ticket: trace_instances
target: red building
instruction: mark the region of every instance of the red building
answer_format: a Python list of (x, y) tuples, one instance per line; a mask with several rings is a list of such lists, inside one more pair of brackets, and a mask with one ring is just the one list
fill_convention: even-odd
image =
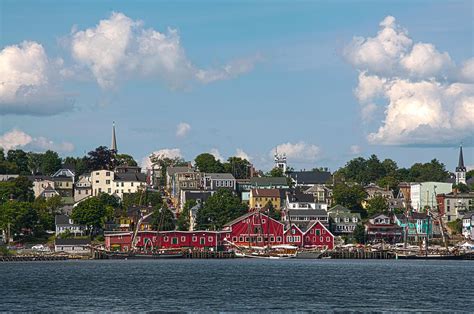
[(306, 248), (318, 248), (327, 249), (331, 250), (334, 249), (334, 236), (320, 221), (316, 221), (306, 230), (304, 234), (303, 245)]

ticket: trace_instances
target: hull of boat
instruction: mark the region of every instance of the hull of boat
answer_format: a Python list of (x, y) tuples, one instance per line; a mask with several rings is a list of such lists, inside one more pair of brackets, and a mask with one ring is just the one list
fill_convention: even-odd
[(322, 254), (321, 252), (298, 252), (296, 256), (297, 259), (320, 259)]
[(139, 254), (127, 253), (111, 252), (106, 254), (108, 258), (113, 259), (165, 259), (182, 258), (184, 254), (180, 253), (176, 253), (158, 254)]

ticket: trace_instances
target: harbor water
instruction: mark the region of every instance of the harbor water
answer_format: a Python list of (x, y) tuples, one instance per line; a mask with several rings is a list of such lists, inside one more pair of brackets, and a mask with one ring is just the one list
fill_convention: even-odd
[(102, 260), (34, 262), (13, 262), (0, 264), (0, 311), (75, 311), (204, 311), (343, 311), (347, 310), (364, 311), (421, 311), (474, 312), (474, 261), (328, 260), (264, 260), (242, 259), (220, 260)]

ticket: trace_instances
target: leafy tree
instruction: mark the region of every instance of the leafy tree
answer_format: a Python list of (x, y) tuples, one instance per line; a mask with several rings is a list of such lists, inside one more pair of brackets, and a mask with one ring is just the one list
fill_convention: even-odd
[(268, 176), (273, 177), (282, 177), (284, 176), (283, 169), (278, 167), (274, 167), (268, 174)]
[(398, 189), (399, 180), (392, 176), (386, 176), (376, 181), (377, 185), (383, 188), (385, 188), (387, 187), (392, 190), (397, 189)]
[(71, 217), (73, 220), (79, 224), (83, 224), (91, 228), (91, 234), (95, 234), (94, 231), (102, 227), (103, 225), (108, 219), (113, 217), (113, 209), (110, 205), (104, 204), (99, 196), (89, 198), (81, 202), (73, 209)]
[(35, 175), (41, 172), (42, 155), (38, 153), (28, 152), (30, 153), (27, 153), (28, 162), (28, 166), (29, 170), (32, 175)]
[(89, 167), (89, 160), (88, 158), (84, 156), (85, 157), (67, 157), (63, 160), (63, 164), (66, 165), (71, 166), (75, 169), (75, 173), (76, 177), (78, 177), (83, 174), (91, 171), (94, 170)]
[(474, 177), (474, 168), (473, 170), (467, 171), (466, 174), (466, 180), (468, 180)]
[(368, 201), (367, 212), (368, 215), (371, 216), (376, 214), (383, 213), (388, 211), (388, 204), (387, 200), (383, 197), (379, 195), (377, 195)]
[(88, 164), (88, 168), (92, 170), (111, 170), (115, 168), (116, 163), (113, 151), (108, 149), (106, 146), (98, 146), (95, 150), (88, 153), (88, 158), (87, 160)]
[(112, 195), (102, 192), (97, 196), (102, 204), (109, 207), (116, 208), (120, 206), (120, 203), (119, 198), (116, 197)]
[(270, 201), (269, 200), (265, 206), (266, 211), (263, 213), (268, 214), (268, 216), (278, 221), (282, 220), (281, 219), (281, 211), (275, 209), (272, 202)]
[(462, 232), (462, 221), (461, 219), (457, 219), (454, 221), (448, 222), (447, 224), (453, 235), (461, 234)]
[(28, 175), (30, 172), (28, 166), (28, 157), (26, 153), (22, 150), (20, 149), (16, 149), (18, 150), (9, 150), (7, 154), (7, 161), (16, 164), (19, 174), (24, 175)]
[(45, 153), (40, 155), (41, 165), (41, 172), (46, 175), (51, 175), (61, 168), (62, 162), (57, 153), (50, 150), (47, 150)]
[(152, 217), (152, 221), (153, 229), (159, 231), (168, 231), (175, 230), (175, 221), (173, 212), (167, 207), (165, 203), (160, 207), (155, 207)]
[(153, 169), (159, 169), (161, 173), (160, 174), (160, 180), (159, 185), (161, 186), (165, 186), (166, 184), (165, 179), (166, 181), (166, 175), (167, 169), (168, 167), (181, 166), (186, 166), (187, 162), (183, 159), (179, 157), (174, 158), (170, 158), (165, 156), (161, 154), (152, 154), (149, 158), (152, 164)]
[(178, 230), (185, 231), (189, 230), (190, 226), (190, 215), (191, 215), (190, 211), (192, 207), (196, 206), (196, 204), (197, 204), (195, 200), (187, 200), (183, 208), (183, 210), (179, 215), (177, 221), (177, 226)]
[(462, 183), (458, 183), (460, 184), (455, 184), (453, 185), (453, 189), (457, 189), (460, 193), (465, 193), (469, 192), (470, 189), (466, 184)]
[(202, 208), (198, 210), (196, 219), (197, 229), (217, 230), (221, 229), (224, 224), (246, 213), (247, 211), (247, 206), (241, 203), (240, 199), (232, 194), (232, 192), (226, 189), (220, 189), (210, 197), (208, 199)]
[(212, 154), (206, 153), (202, 153), (195, 158), (195, 162), (196, 166), (199, 170), (199, 171), (207, 173), (222, 173), (224, 169), (224, 168), (220, 161), (215, 158)]
[(436, 159), (432, 159), (430, 163), (414, 163), (409, 170), (409, 176), (407, 181), (420, 182), (432, 181), (439, 182), (444, 182), (449, 176), (449, 172), (445, 170), (445, 165), (441, 163)]
[[(153, 206), (151, 207), (161, 206), (162, 202), (162, 198), (160, 193), (156, 192), (152, 192), (144, 191), (143, 193), (139, 192), (135, 193), (128, 193), (124, 194), (122, 204), (124, 208), (128, 208), (132, 206), (136, 206), (140, 205), (145, 206)], [(140, 200), (141, 197), (141, 202)]]
[(363, 244), (367, 243), (366, 242), (365, 228), (363, 224), (357, 224), (355, 228), (353, 234), (354, 239), (358, 242), (357, 243)]
[(117, 154), (116, 157), (117, 165), (138, 166), (137, 165), (137, 163), (131, 155), (125, 154)]
[(333, 190), (333, 196), (335, 204), (339, 204), (351, 210), (361, 212), (361, 214), (365, 214), (361, 205), (362, 201), (366, 198), (367, 195), (363, 188), (359, 185), (354, 185), (350, 186), (343, 183), (338, 183), (340, 184), (336, 184)]
[(251, 166), (249, 161), (245, 159), (243, 159), (239, 157), (229, 157), (226, 163), (223, 164), (223, 172), (228, 173), (232, 173), (235, 178), (238, 179), (245, 179), (249, 178), (250, 174), (249, 167)]
[(18, 201), (22, 201), (29, 202), (34, 200), (34, 194), (32, 188), (33, 184), (24, 176), (20, 176), (10, 181), (0, 182), (0, 203), (5, 202), (11, 198)]
[(37, 213), (34, 209), (29, 202), (10, 201), (3, 203), (0, 207), (0, 228), (6, 231), (10, 227), (11, 235), (16, 235), (17, 238), (21, 233), (27, 233), (35, 231), (38, 223), (38, 217)]

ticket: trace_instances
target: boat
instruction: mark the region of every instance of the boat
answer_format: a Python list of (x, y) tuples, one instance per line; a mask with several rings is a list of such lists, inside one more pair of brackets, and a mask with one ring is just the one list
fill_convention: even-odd
[(302, 250), (297, 252), (296, 257), (298, 259), (321, 259), (324, 252), (323, 251), (311, 250)]
[(297, 255), (298, 248), (294, 246), (285, 244), (279, 245), (262, 247), (258, 246), (240, 246), (226, 239), (224, 239), (233, 249), (234, 253), (236, 257), (247, 258), (275, 259), (284, 259), (295, 258)]

